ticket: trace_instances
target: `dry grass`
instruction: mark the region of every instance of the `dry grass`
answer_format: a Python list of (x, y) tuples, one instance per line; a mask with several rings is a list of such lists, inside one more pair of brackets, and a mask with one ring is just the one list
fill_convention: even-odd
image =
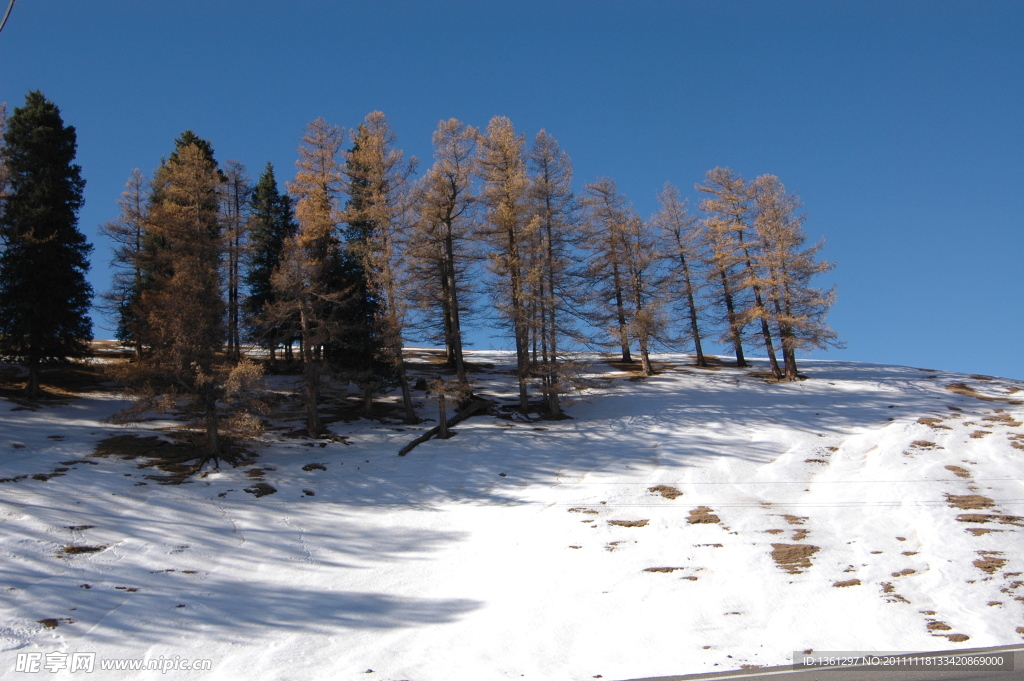
[(991, 499), (978, 494), (968, 495), (954, 495), (946, 493), (946, 499), (950, 506), (963, 510), (979, 510), (993, 507), (996, 503)]
[(962, 382), (957, 382), (945, 386), (946, 390), (962, 396), (972, 397), (981, 400), (991, 402), (1003, 402), (1014, 405), (1020, 405), (1024, 403), (1019, 400), (1014, 400), (1002, 397), (998, 397), (983, 395), (973, 388)]
[(1003, 568), (1007, 562), (1005, 559), (994, 557), (1001, 554), (1001, 552), (979, 551), (978, 553), (983, 557), (973, 561), (973, 565), (984, 572), (992, 574)]
[(839, 588), (855, 586), (861, 585), (861, 581), (858, 579), (849, 579), (851, 580), (840, 581), (834, 582), (832, 586)]
[(778, 566), (792, 574), (799, 573), (811, 567), (811, 557), (821, 548), (807, 544), (790, 544), (772, 543), (772, 557)]
[(647, 491), (651, 493), (656, 493), (670, 500), (673, 500), (684, 494), (674, 487), (666, 485), (656, 485), (647, 489)]
[(971, 473), (966, 469), (960, 466), (952, 465), (946, 465), (944, 469), (951, 471), (958, 477), (967, 479), (971, 478)]
[(61, 547), (60, 552), (65, 555), (78, 555), (96, 553), (109, 548), (109, 545), (66, 545)]
[(687, 521), (690, 524), (717, 524), (721, 522), (719, 517), (713, 513), (711, 508), (704, 506), (700, 506), (690, 511)]
[(941, 425), (942, 419), (931, 417), (920, 417), (917, 422), (920, 424), (926, 425), (937, 430), (953, 430), (949, 426)]

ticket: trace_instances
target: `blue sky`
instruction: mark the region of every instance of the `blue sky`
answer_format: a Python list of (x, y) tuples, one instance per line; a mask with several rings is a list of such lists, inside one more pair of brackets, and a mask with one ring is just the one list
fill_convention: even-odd
[(134, 166), (150, 173), (186, 127), (212, 141), (218, 160), (238, 159), (255, 175), (271, 160), (282, 180), (291, 178), (302, 126), (317, 116), (350, 128), (375, 108), (386, 112), (406, 152), (430, 164), (430, 135), (440, 118), (455, 117), (481, 127), (494, 115), (506, 115), (530, 137), (543, 127), (556, 137), (575, 162), (577, 188), (599, 176), (612, 176), (644, 216), (656, 210), (655, 194), (667, 180), (695, 199), (694, 186), (712, 166), (728, 166), (749, 178), (772, 172), (805, 202), (808, 235), (826, 238), (825, 258), (835, 261), (839, 300), (829, 319), (849, 348), (813, 356), (892, 363), (1024, 378), (1021, 268), (1024, 228), (1024, 2), (609, 2), (245, 2), (176, 0), (172, 2), (19, 0), (0, 38), (0, 100), (17, 107), (29, 89), (42, 89), (79, 133), (79, 164), (88, 183), (79, 225), (97, 246), (91, 280), (98, 291), (107, 287), (109, 250), (96, 233), (97, 225), (117, 216), (116, 200)]

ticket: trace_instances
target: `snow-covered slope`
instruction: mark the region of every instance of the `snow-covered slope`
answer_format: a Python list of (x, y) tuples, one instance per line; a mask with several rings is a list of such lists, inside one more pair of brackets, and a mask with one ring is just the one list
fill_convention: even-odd
[[(12, 675), (18, 652), (96, 652), (99, 658), (210, 658), (212, 673), (104, 672), (100, 678), (335, 679), (437, 680), (633, 678), (788, 663), (793, 650), (931, 650), (1019, 643), (1024, 631), (1024, 426), (1024, 385), (1011, 381), (900, 367), (805, 360), (806, 382), (773, 385), (738, 369), (697, 370), (683, 357), (661, 356), (662, 373), (640, 381), (599, 362), (593, 368), (595, 387), (568, 408), (573, 420), (534, 423), (480, 416), (460, 424), (453, 440), (426, 442), (401, 459), (395, 454), (419, 429), (366, 421), (333, 424), (348, 444), (269, 437), (252, 466), (218, 471), (178, 486), (155, 485), (136, 461), (90, 457), (97, 442), (112, 435), (156, 430), (160, 422), (125, 430), (99, 422), (121, 404), (113, 396), (89, 395), (63, 405), (29, 410), (0, 401), (0, 499), (0, 676)], [(474, 361), (498, 364), (477, 378), (482, 390), (511, 393), (507, 354), (474, 352)], [(258, 497), (243, 491), (261, 477), (276, 493)], [(106, 547), (67, 555), (64, 546)], [(65, 670), (47, 678), (82, 678)], [(63, 476), (33, 479), (61, 468)]]

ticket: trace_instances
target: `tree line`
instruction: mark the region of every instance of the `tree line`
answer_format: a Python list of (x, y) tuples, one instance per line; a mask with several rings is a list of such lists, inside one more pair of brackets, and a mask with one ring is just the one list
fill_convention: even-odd
[[(711, 169), (699, 185), (696, 212), (671, 183), (658, 194), (660, 209), (650, 218), (641, 217), (610, 178), (599, 178), (574, 192), (572, 160), (544, 129), (528, 140), (507, 117), (494, 117), (483, 130), (454, 119), (441, 121), (433, 135), (434, 163), (418, 178), (416, 160), (406, 158), (385, 115), (376, 110), (350, 131), (317, 118), (306, 127), (299, 142), (295, 176), (282, 189), (269, 162), (254, 183), (241, 163), (216, 161), (212, 143), (186, 130), (149, 178), (134, 169), (121, 198), (119, 216), (100, 229), (114, 243), (113, 286), (101, 298), (117, 325), (116, 336), (135, 351), (128, 379), (147, 388), (140, 408), (151, 408), (172, 393), (175, 405), (190, 404), (207, 425), (206, 451), (220, 453), (221, 412), (234, 399), (241, 429), (254, 427), (250, 387), (262, 369), (241, 353), (245, 343), (261, 345), (273, 363), (301, 366), (309, 436), (325, 434), (318, 410), (324, 378), (334, 373), (360, 386), (368, 412), (375, 396), (398, 387), (406, 422), (416, 422), (404, 353), (410, 337), (443, 344), (452, 378), (431, 386), (440, 395), (461, 401), (469, 395), (465, 329), (485, 319), (498, 320), (514, 343), (520, 410), (561, 415), (560, 396), (567, 390), (569, 350), (617, 347), (623, 362), (633, 363), (635, 349), (643, 375), (653, 374), (650, 356), (655, 349), (693, 348), (698, 366), (707, 366), (703, 345), (709, 338), (731, 346), (738, 366), (747, 366), (744, 348), (763, 349), (776, 380), (798, 379), (797, 351), (840, 344), (825, 320), (836, 293), (816, 286), (814, 279), (834, 266), (818, 257), (823, 243), (807, 244), (800, 201), (772, 174), (748, 181), (726, 168)], [(3, 137), (2, 166), (12, 179), (4, 197), (4, 249), (0, 262), (4, 283), (20, 276), (3, 259), (32, 239), (7, 221), (17, 197), (17, 108)], [(5, 354), (29, 356), (10, 349), (25, 332), (0, 325)], [(0, 311), (6, 297), (7, 283), (0, 290)]]

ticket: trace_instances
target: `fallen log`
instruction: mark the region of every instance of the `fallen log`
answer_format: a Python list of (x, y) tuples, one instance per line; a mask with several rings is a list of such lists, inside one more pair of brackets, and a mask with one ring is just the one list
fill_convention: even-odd
[[(459, 411), (451, 418), (446, 421), (445, 426), (449, 429), (469, 417), (483, 413), (488, 413), (493, 403), (489, 400), (477, 399), (472, 399), (464, 408)], [(440, 424), (428, 430), (402, 448), (397, 455), (404, 456), (417, 446), (422, 443), (438, 435), (441, 430)]]

